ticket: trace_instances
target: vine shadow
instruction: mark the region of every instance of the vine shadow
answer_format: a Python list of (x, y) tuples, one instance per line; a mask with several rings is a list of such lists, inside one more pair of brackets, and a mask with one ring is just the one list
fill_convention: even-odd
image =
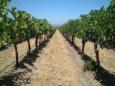
[[(43, 48), (45, 48), (46, 47), (48, 42), (50, 41), (48, 40), (46, 41), (45, 41), (41, 44), (39, 45), (37, 49), (34, 49), (28, 56), (28, 54), (25, 56), (24, 57), (19, 63), (19, 66), (18, 67), (14, 67), (13, 70), (9, 71), (11, 72), (6, 75), (1, 77), (0, 78), (0, 86), (20, 86), (20, 83), (16, 83), (21, 80), (22, 83), (23, 81), (23, 84), (27, 84), (31, 82), (30, 81), (29, 82), (30, 78), (24, 78), (23, 76), (27, 73), (32, 71), (33, 70), (29, 68), (24, 64), (27, 64), (31, 66), (32, 67), (34, 67), (33, 63), (37, 60), (38, 57), (39, 59), (39, 54), (42, 53)], [(19, 69), (24, 69), (24, 71), (20, 72), (13, 73), (13, 71), (15, 71)]]
[[(99, 71), (100, 71), (98, 76), (97, 68), (98, 68), (95, 61), (93, 59), (92, 60), (90, 56), (85, 53), (84, 54), (84, 58), (83, 56), (84, 60), (83, 58), (84, 63), (86, 61), (92, 61), (95, 66), (95, 70), (92, 71), (95, 73), (95, 79), (99, 81), (103, 86), (115, 86), (115, 74), (109, 73), (111, 72), (107, 70), (100, 65), (99, 67)], [(66, 39), (73, 48), (74, 46), (74, 49), (79, 53), (77, 54), (82, 55), (82, 51), (81, 51), (80, 47), (79, 47), (75, 44), (72, 43), (70, 39), (69, 41), (69, 39), (65, 37)]]

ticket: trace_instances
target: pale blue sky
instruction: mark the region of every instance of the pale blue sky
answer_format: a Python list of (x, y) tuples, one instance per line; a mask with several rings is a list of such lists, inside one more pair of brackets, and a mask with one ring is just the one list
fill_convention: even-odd
[(98, 9), (103, 6), (106, 7), (109, 5), (110, 1), (111, 0), (12, 0), (10, 4), (10, 7), (15, 6), (18, 8), (16, 9), (23, 10), (24, 10), (36, 17), (39, 18), (44, 18), (48, 19), (48, 21), (52, 24), (61, 24), (65, 23), (68, 19), (72, 19), (79, 18), (80, 14), (84, 14), (89, 12), (92, 9)]

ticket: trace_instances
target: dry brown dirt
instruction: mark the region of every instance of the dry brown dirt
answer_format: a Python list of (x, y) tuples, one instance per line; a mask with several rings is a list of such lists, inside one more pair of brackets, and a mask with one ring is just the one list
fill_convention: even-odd
[[(81, 57), (78, 53), (66, 40), (58, 30), (57, 30), (52, 37), (46, 47), (45, 46), (41, 52), (42, 53), (37, 54), (38, 57), (37, 58), (33, 64), (33, 66), (30, 65), (26, 63), (24, 63), (27, 69), (24, 69), (20, 68), (16, 70), (11, 70), (14, 68), (10, 67), (12, 68), (7, 67), (9, 65), (13, 62), (15, 63), (15, 58), (14, 49), (13, 47), (9, 47), (9, 48), (4, 50), (0, 52), (0, 70), (2, 70), (6, 67), (6, 74), (8, 73), (9, 75), (9, 72), (7, 72), (9, 69), (11, 77), (12, 77), (13, 73), (17, 78), (18, 76), (17, 80), (15, 80), (16, 78), (10, 81), (15, 81), (14, 83), (18, 85), (19, 86), (102, 86), (99, 82), (94, 79), (94, 74), (93, 76), (92, 72), (85, 72), (84, 73), (83, 68), (84, 63), (82, 59), (81, 61)], [(114, 72), (115, 72), (115, 51), (113, 50), (104, 48), (104, 49), (99, 48), (100, 53), (100, 57), (101, 65), (102, 66), (107, 70)], [(85, 53), (95, 60), (95, 55), (92, 42), (87, 42), (86, 45), (85, 49)], [(25, 56), (22, 55), (26, 54), (27, 50), (27, 42), (23, 42), (18, 45), (19, 54), (20, 60)], [(81, 50), (81, 39), (76, 38), (76, 44)], [(35, 43), (35, 39), (31, 39), (31, 47), (35, 48), (34, 47)], [(0, 75), (4, 76), (3, 75), (1, 72)], [(11, 86), (16, 86), (14, 85), (8, 85)], [(3, 72), (5, 72), (4, 70)]]
[[(102, 66), (107, 70), (115, 74), (115, 51), (111, 49), (103, 48), (103, 49), (98, 46), (99, 51), (99, 55), (101, 66)], [(94, 50), (94, 46), (92, 42), (87, 42), (85, 46), (85, 50), (84, 48), (85, 51), (84, 52), (88, 55), (94, 60), (96, 61), (95, 53)], [(82, 40), (78, 38), (76, 38), (75, 43), (81, 50), (82, 48)]]
[[(15, 63), (15, 58), (16, 60), (15, 55), (15, 51), (13, 45), (7, 49), (4, 50), (0, 52), (0, 76), (4, 74), (6, 70), (6, 73), (9, 69), (9, 66), (11, 69), (13, 65), (14, 67)], [(27, 41), (25, 41), (19, 44), (18, 45), (19, 59), (19, 61), (23, 59), (23, 57), (27, 54), (28, 48), (28, 46)], [(33, 38), (31, 39), (30, 40), (31, 47), (33, 50), (35, 43), (34, 44), (35, 40), (34, 38)]]
[(83, 63), (79, 55), (68, 43), (58, 30), (57, 30), (52, 38), (48, 44), (46, 48), (45, 47), (40, 55), (40, 56), (34, 64), (34, 68), (32, 68), (32, 72), (27, 75), (28, 76), (30, 77), (30, 83), (25, 85), (25, 84), (22, 86), (101, 86), (100, 83), (95, 80), (94, 81), (94, 77), (91, 73), (87, 72), (84, 72), (82, 66), (83, 68)]

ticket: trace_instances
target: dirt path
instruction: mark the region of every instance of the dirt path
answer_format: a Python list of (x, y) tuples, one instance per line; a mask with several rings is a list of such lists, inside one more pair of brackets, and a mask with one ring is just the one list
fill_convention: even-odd
[(40, 56), (34, 64), (35, 68), (33, 70), (32, 68), (32, 73), (28, 75), (31, 77), (31, 83), (26, 85), (29, 86), (101, 86), (98, 82), (94, 80), (92, 75), (87, 73), (84, 73), (82, 67), (83, 63), (79, 56), (76, 52), (68, 43), (65, 39), (60, 33), (57, 29), (52, 39), (50, 41), (47, 47), (45, 48), (44, 49)]

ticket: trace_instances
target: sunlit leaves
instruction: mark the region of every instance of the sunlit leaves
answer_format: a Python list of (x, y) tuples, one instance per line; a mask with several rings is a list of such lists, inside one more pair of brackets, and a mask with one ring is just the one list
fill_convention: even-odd
[[(96, 43), (100, 44), (101, 47), (114, 48), (115, 48), (115, 0), (112, 0), (109, 6), (108, 7), (108, 8), (101, 7), (99, 10), (92, 10), (88, 13), (90, 14), (81, 15), (79, 19), (74, 20), (70, 20), (61, 27), (63, 32), (64, 33), (69, 36), (72, 34), (76, 33), (77, 38), (78, 37), (81, 37), (84, 42), (87, 42), (88, 40), (94, 42), (98, 42)], [(74, 31), (75, 26), (77, 29), (77, 31)]]

